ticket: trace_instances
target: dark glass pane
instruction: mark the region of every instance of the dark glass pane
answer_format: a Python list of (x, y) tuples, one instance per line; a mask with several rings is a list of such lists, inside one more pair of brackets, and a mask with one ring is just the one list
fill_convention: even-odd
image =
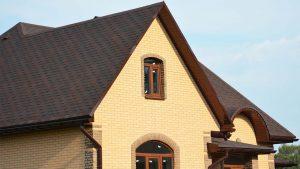
[(158, 163), (158, 159), (156, 158), (149, 158), (148, 163), (149, 165), (149, 169), (159, 169), (158, 166), (159, 168)]
[(149, 94), (150, 92), (150, 77), (149, 70), (150, 72), (150, 67), (146, 66), (144, 66), (144, 92), (145, 94)]
[(158, 77), (158, 69), (153, 69), (152, 74), (153, 72), (153, 93), (159, 93), (158, 80), (159, 80)]
[(137, 156), (136, 159), (136, 169), (146, 169), (146, 166), (145, 157)]
[(162, 169), (172, 169), (172, 158), (166, 157), (165, 156), (162, 160)]
[(172, 150), (163, 144), (157, 141), (149, 141), (145, 143), (138, 147), (136, 151), (138, 153), (144, 153), (161, 154), (171, 154), (172, 152)]
[(155, 64), (160, 64), (163, 62), (161, 60), (156, 58), (150, 57), (151, 58), (146, 58), (144, 61), (144, 63)]

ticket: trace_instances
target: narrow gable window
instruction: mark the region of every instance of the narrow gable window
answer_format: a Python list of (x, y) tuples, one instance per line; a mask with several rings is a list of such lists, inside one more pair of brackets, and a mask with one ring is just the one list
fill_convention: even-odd
[(144, 59), (144, 89), (145, 97), (151, 99), (162, 99), (164, 98), (163, 83), (163, 62), (159, 59), (153, 57), (149, 57), (149, 58)]

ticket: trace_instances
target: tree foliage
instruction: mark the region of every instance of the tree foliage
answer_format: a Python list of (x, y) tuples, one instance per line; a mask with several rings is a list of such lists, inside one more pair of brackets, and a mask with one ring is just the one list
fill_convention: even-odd
[(298, 164), (298, 166), (286, 168), (282, 168), (285, 169), (300, 169), (300, 145), (291, 145), (285, 144), (281, 146), (280, 146), (276, 155), (275, 153), (275, 158), (278, 159), (288, 160), (294, 162)]

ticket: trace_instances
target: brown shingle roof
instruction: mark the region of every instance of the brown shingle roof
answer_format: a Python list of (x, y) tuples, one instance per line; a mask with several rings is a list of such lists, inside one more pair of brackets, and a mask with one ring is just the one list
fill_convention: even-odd
[(23, 35), (30, 35), (43, 32), (49, 30), (53, 28), (49, 27), (38, 25), (26, 23), (19, 23), (22, 31)]
[(211, 84), (216, 92), (221, 103), (225, 109), (229, 117), (233, 120), (235, 114), (240, 110), (244, 108), (249, 108), (253, 109), (257, 111), (264, 121), (268, 130), (269, 135), (274, 138), (278, 137), (282, 138), (287, 137), (291, 139), (295, 139), (296, 137), (272, 118), (259, 108), (240, 93), (223, 80), (210, 70), (202, 64), (200, 63), (198, 64), (202, 67), (206, 74)]
[(199, 87), (224, 130), (232, 128), (230, 119), (238, 109), (250, 106), (257, 109), (268, 125), (270, 135), (296, 138), (293, 135), (240, 94), (202, 65), (198, 65), (196, 58), (188, 45), (176, 23), (166, 6), (163, 2), (148, 6), (111, 15), (100, 17), (90, 20), (57, 28), (52, 28), (30, 24), (20, 23), (3, 34), (7, 39), (0, 40), (0, 125), (0, 133), (16, 126), (22, 127), (34, 124), (45, 124), (49, 122), (73, 119), (87, 120), (92, 117), (93, 110), (100, 102), (128, 59), (131, 53), (148, 28), (155, 17), (159, 17), (166, 29)]
[(25, 26), (25, 32), (36, 33), (28, 36), (20, 37), (20, 31), (19, 24), (4, 34), (9, 39), (0, 41), (0, 79), (1, 83), (0, 88), (0, 128), (4, 129), (8, 127), (74, 118), (89, 118), (92, 110), (100, 98), (105, 94), (107, 89), (111, 84), (120, 71), (134, 47), (140, 39), (155, 17), (163, 3), (158, 3), (153, 5), (112, 15), (101, 17), (87, 21), (58, 28), (52, 29), (38, 33), (32, 29), (27, 25), (22, 24), (23, 30)]

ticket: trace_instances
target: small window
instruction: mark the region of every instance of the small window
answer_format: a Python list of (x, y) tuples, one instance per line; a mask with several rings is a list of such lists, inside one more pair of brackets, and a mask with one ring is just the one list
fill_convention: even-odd
[(146, 98), (159, 99), (163, 99), (164, 92), (163, 89), (163, 62), (159, 59), (151, 57), (149, 58), (144, 59), (144, 90), (145, 96)]

